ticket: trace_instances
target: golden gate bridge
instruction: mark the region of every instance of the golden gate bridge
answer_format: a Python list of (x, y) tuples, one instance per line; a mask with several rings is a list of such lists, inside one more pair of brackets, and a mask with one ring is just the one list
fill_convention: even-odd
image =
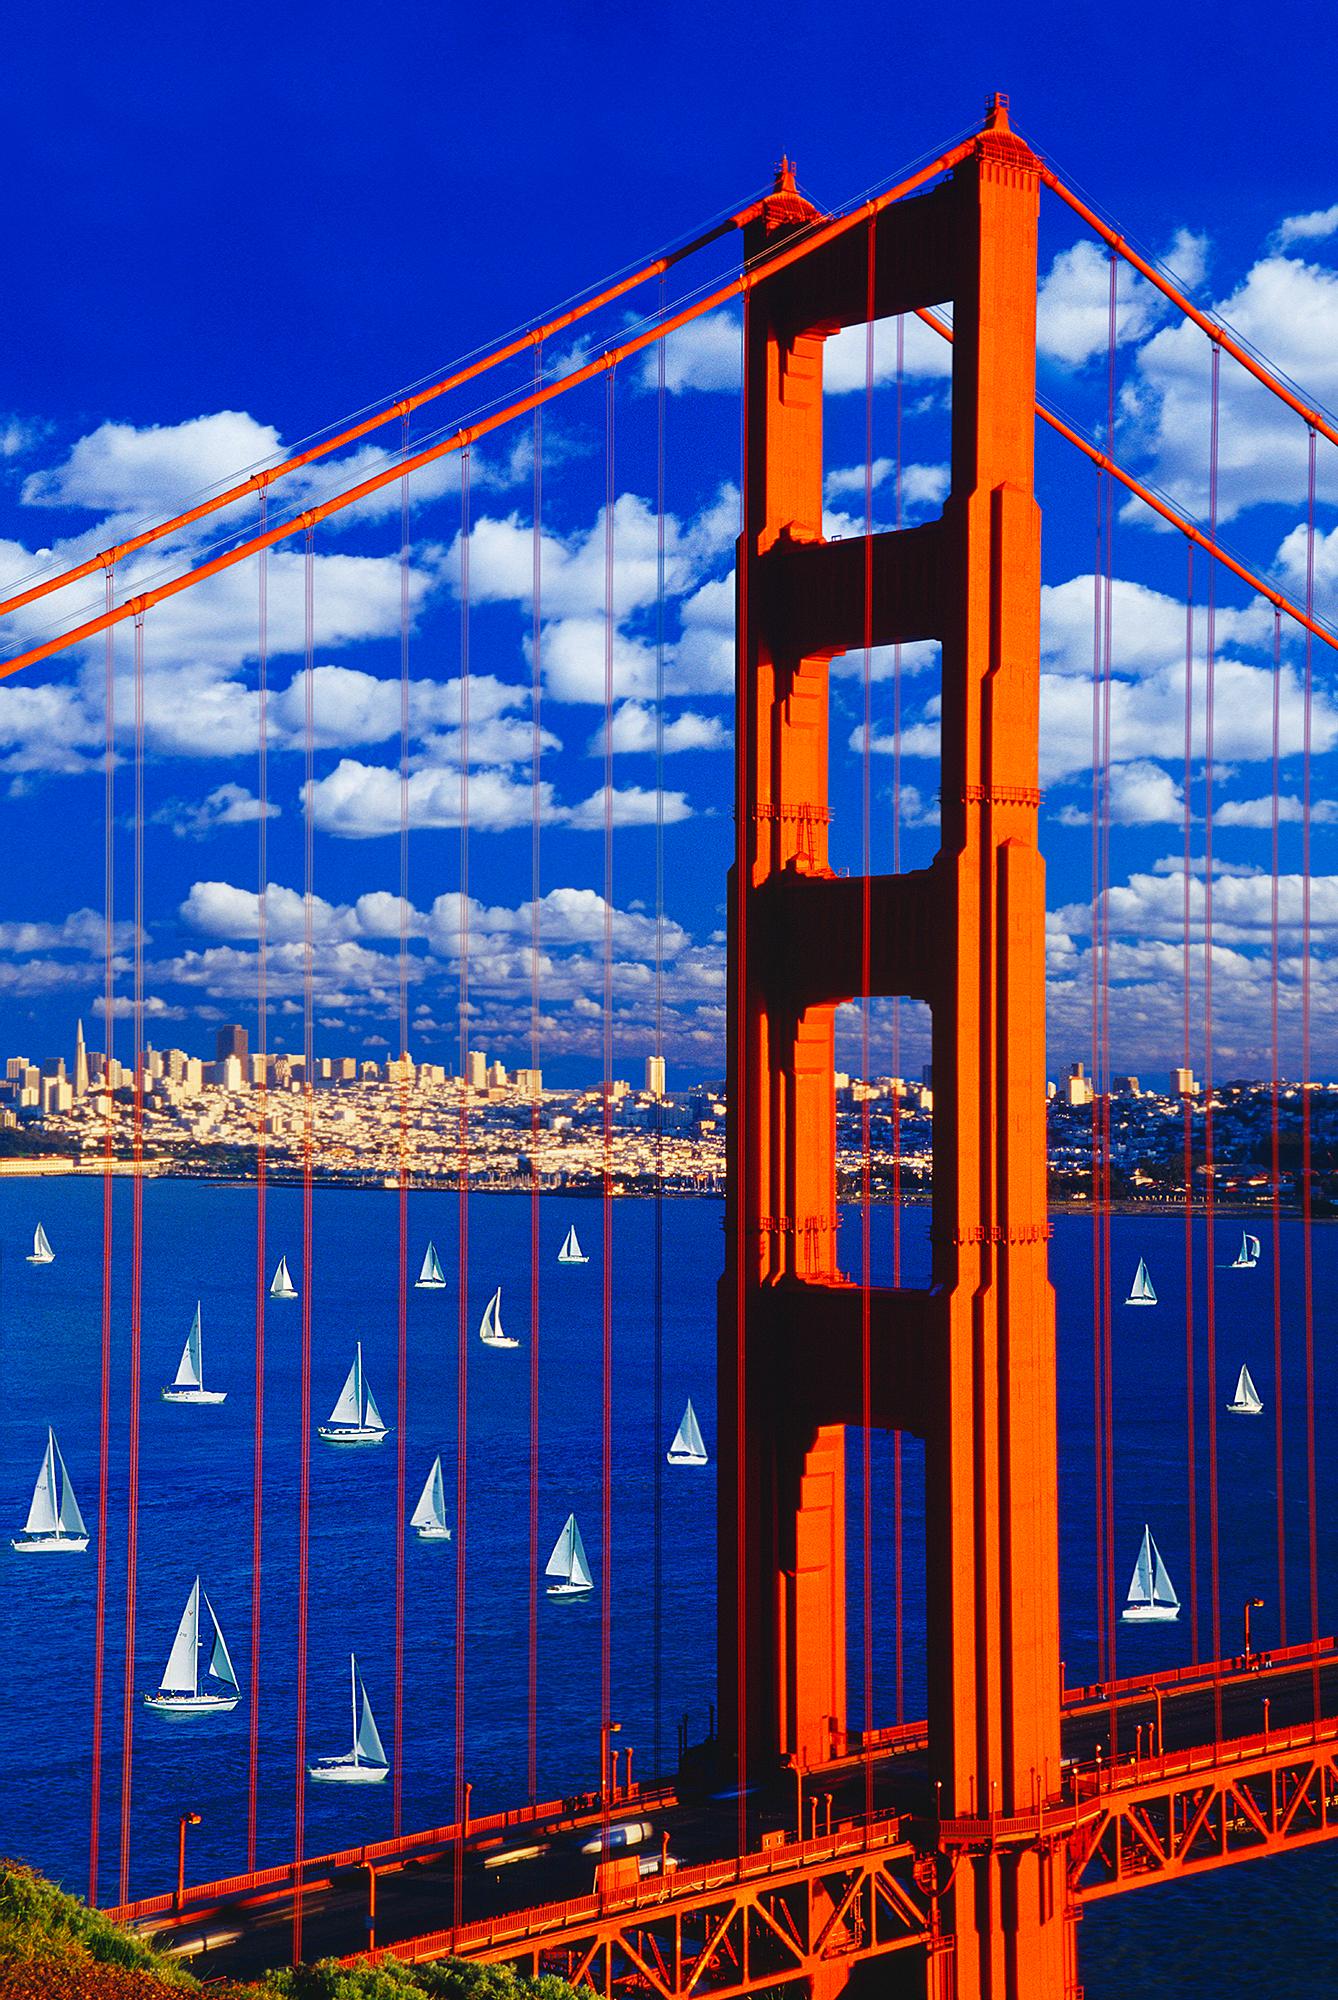
[[(112, 1603), (102, 1535), (90, 1761), (90, 1899), (102, 1891), (103, 1722), (113, 1700), (104, 1652), (107, 1625), (126, 1622), (118, 1915), (185, 1944), (229, 1940), (209, 1963), (241, 1967), (322, 1951), (420, 1961), (450, 1953), (559, 1972), (605, 1996), (655, 1992), (666, 2000), (802, 1989), (823, 2000), (875, 1974), (883, 1988), (935, 1999), (1079, 1996), (1078, 1919), (1085, 1903), (1332, 1839), (1338, 1833), (1338, 1657), (1320, 1622), (1310, 1116), (1302, 1091), (1307, 1628), (1266, 1653), (1229, 1653), (1221, 1575), (1217, 1370), (1210, 1258), (1205, 1437), (1194, 1434), (1194, 1340), (1188, 1333), (1192, 1662), (1158, 1674), (1120, 1675), (1113, 1534), (1109, 887), (1111, 676), (1110, 541), (1120, 491), (1147, 507), (1199, 558), (1209, 613), (1207, 771), (1212, 767), (1213, 580), (1221, 570), (1271, 608), (1275, 629), (1303, 634), (1308, 808), (1314, 646), (1338, 647), (1314, 600), (1318, 452), (1338, 444), (1338, 426), (1139, 252), (1013, 131), (1001, 97), (979, 130), (845, 213), (823, 214), (799, 190), (787, 163), (770, 193), (544, 322), (0, 604), (9, 621), (51, 599), (59, 622), (6, 659), (5, 674), (101, 641), (107, 654), (107, 993), (111, 992), (115, 639), (128, 626), (134, 647), (134, 1144), (143, 1160), (144, 645), (156, 610), (181, 594), (249, 564), (258, 578), (262, 773), (267, 552), (295, 544), (305, 555), (305, 1126), (293, 1853), (270, 1861), (258, 1849), (259, 1700), (252, 1700), (247, 1865), (235, 1877), (128, 1898), (135, 1703), (142, 1177), (134, 1180), (127, 1474), (130, 1488), (124, 1603)], [(406, 1828), (401, 1794), (404, 1672), (407, 1164), (400, 1173), (394, 1831), (391, 1838), (313, 1855), (306, 1836), (313, 1175), (314, 553), (318, 531), (384, 490), (400, 498), (404, 550), (417, 475), (453, 456), (461, 466), (461, 649), (464, 735), (468, 732), (471, 454), (527, 421), (535, 433), (534, 672), (541, 645), (540, 483), (544, 410), (587, 384), (607, 387), (603, 1223), (608, 1240), (611, 1174), (613, 780), (616, 371), (709, 313), (743, 302), (734, 855), (729, 887), (728, 1199), (719, 1297), (718, 1724), (708, 1744), (681, 1743), (678, 1769), (619, 1782), (613, 1750), (611, 1563), (601, 1565), (600, 1768), (589, 1792), (544, 1802), (536, 1796), (537, 1641), (531, 1613), (529, 1798), (513, 1810), (473, 1815), (461, 1756), (449, 1824)], [(1054, 1305), (1047, 1269), (1044, 880), (1038, 842), (1040, 520), (1034, 470), (1038, 421), (1098, 472), (1100, 572), (1094, 654), (1093, 1314), (1100, 1681), (1066, 1686), (1060, 1655)], [(923, 1002), (933, 1018), (934, 1178), (928, 1285), (876, 1287), (869, 1279), (869, 1137), (864, 1142), (863, 1277), (839, 1268), (834, 1089), (837, 1008), (880, 995)], [(840, 330), (914, 318), (951, 345), (951, 484), (940, 515), (918, 526), (874, 531), (870, 440), (865, 534), (823, 534), (823, 369), (825, 344)], [(829, 671), (833, 657), (932, 640), (942, 649), (941, 842), (927, 867), (878, 874), (872, 868), (869, 673), (864, 680), (863, 868), (854, 877), (830, 866)], [(1123, 266), (1199, 331), (1210, 354), (1207, 520), (1196, 519), (1113, 455), (1117, 277)], [(869, 1441), (876, 1430), (925, 1442), (928, 1715), (874, 1726)], [(1296, 595), (1224, 542), (1217, 521), (1223, 369), (1238, 369), (1288, 411), (1307, 441), (1305, 591)], [(1110, 405), (1105, 433), (1090, 435), (1037, 397), (1037, 218), (1043, 192), (1065, 204), (1109, 258)], [(252, 1689), (260, 1679), (267, 1199), (264, 1073), (258, 1090)], [(466, 1655), (469, 1109), (460, 1118), (456, 1662)], [(846, 1450), (863, 1453), (863, 1716), (848, 1695)], [(109, 1110), (102, 1306), (100, 1521), (107, 1517), (111, 1405), (113, 1129)], [(464, 421), (411, 438), (410, 422), (507, 366), (532, 360), (533, 381)], [(611, 1259), (603, 1260), (601, 1473), (605, 1548), (613, 1507)], [(1282, 1618), (1287, 1559), (1280, 1292), (1274, 1291), (1277, 1565)], [(573, 1895), (543, 1859), (547, 1836), (588, 1834), (594, 1886)], [(738, 240), (738, 270), (669, 301), (665, 283), (711, 244)], [(1278, 906), (1274, 898), (1272, 1212), (1279, 1263)], [(662, 1834), (661, 1866), (616, 1851), (614, 1821), (650, 1816)], [(531, 1347), (530, 1555), (539, 1557), (536, 1342)], [(302, 484), (324, 460), (378, 439), (376, 453), (320, 492)], [(460, 898), (469, 893), (469, 756), (460, 754)], [(1302, 1078), (1310, 1080), (1309, 899), (1302, 946)], [(408, 837), (408, 624), (404, 601), (402, 836)], [(1211, 1048), (1212, 855), (1205, 873), (1207, 1034)], [(642, 315), (581, 346), (581, 330), (610, 308)], [(708, 1858), (669, 1866), (669, 1843), (692, 1827)], [(176, 562), (174, 539), (217, 520), (217, 540)], [(469, 922), (461, 923), (461, 1052), (468, 1036)], [(261, 819), (259, 1018), (264, 1021), (264, 819)], [(1208, 1070), (1206, 1212), (1212, 1218), (1213, 1078)], [(516, 1856), (476, 1898), (481, 1855)], [(1186, 1248), (1196, 1201), (1185, 1103)], [(535, 1024), (540, 1012), (538, 905), (532, 942)], [(1277, 716), (1274, 711), (1273, 866), (1277, 872)], [(454, 1727), (464, 1737), (464, 1672), (457, 1667)], [(661, 575), (665, 372), (660, 364)], [(1212, 1584), (1200, 1605), (1198, 1536)], [(70, 616), (80, 585), (102, 600)], [(1303, 824), (1303, 878), (1309, 884), (1309, 818)]]

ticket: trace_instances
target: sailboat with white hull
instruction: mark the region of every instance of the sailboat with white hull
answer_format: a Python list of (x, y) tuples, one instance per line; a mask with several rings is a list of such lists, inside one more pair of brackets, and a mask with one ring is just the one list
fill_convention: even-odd
[(275, 1299), (294, 1300), (298, 1297), (297, 1288), (293, 1285), (286, 1260), (286, 1255), (282, 1255), (269, 1289), (269, 1296)]
[(208, 1390), (203, 1387), (201, 1348), (201, 1308), (198, 1300), (173, 1383), (161, 1390), (161, 1399), (176, 1403), (218, 1405), (226, 1399), (226, 1391)]
[(54, 1431), (49, 1427), (46, 1448), (38, 1475), (24, 1528), (19, 1536), (11, 1539), (11, 1547), (18, 1552), (29, 1553), (62, 1552), (83, 1553), (88, 1549), (89, 1537)]
[(1250, 1374), (1248, 1366), (1243, 1365), (1239, 1374), (1233, 1398), (1226, 1406), (1229, 1413), (1254, 1416), (1262, 1413), (1263, 1403)]
[(593, 1582), (578, 1524), (573, 1511), (568, 1517), (556, 1541), (546, 1567), (546, 1574), (556, 1580), (547, 1586), (547, 1595), (556, 1598), (578, 1598), (586, 1596), (593, 1590)]
[(581, 1251), (574, 1224), (570, 1227), (559, 1252), (557, 1261), (564, 1266), (588, 1264), (589, 1257)]
[(379, 1444), (387, 1434), (387, 1428), (364, 1377), (361, 1345), (359, 1341), (355, 1348), (355, 1357), (338, 1399), (326, 1423), (318, 1427), (318, 1435), (326, 1441), (338, 1444)]
[[(217, 1616), (197, 1575), (190, 1591), (158, 1690), (142, 1697), (145, 1706), (158, 1713), (188, 1716), (230, 1712), (241, 1698), (238, 1680)], [(201, 1645), (210, 1646), (202, 1670)], [(205, 1618), (200, 1617), (203, 1603)]]
[(26, 1260), (31, 1264), (46, 1265), (55, 1261), (55, 1254), (45, 1232), (43, 1225), (39, 1222), (34, 1233), (33, 1248)]
[(708, 1463), (708, 1457), (699, 1424), (690, 1397), (680, 1424), (666, 1455), (668, 1463), (672, 1465), (703, 1466)]
[(1228, 1268), (1235, 1269), (1256, 1269), (1261, 1253), (1260, 1239), (1247, 1231), (1243, 1231), (1241, 1245), (1236, 1256)]
[(355, 1655), (350, 1655), (353, 1732), (352, 1749), (344, 1755), (319, 1758), (307, 1767), (309, 1777), (314, 1781), (364, 1785), (382, 1782), (388, 1774), (390, 1767), (365, 1689), (359, 1674)]
[(1122, 1619), (1129, 1622), (1171, 1622), (1179, 1616), (1179, 1599), (1147, 1524), (1130, 1584)]
[(430, 1542), (442, 1542), (451, 1540), (452, 1532), (446, 1521), (442, 1461), (438, 1454), (428, 1475), (410, 1522), (420, 1540)]
[(479, 1330), (479, 1337), (482, 1343), (492, 1348), (505, 1349), (517, 1349), (520, 1344), (518, 1340), (504, 1333), (501, 1318), (501, 1287), (499, 1286), (486, 1306)]
[(419, 1276), (415, 1282), (415, 1287), (419, 1289), (445, 1289), (446, 1281), (439, 1257), (433, 1242), (429, 1240)]
[(1157, 1296), (1152, 1284), (1145, 1260), (1140, 1258), (1130, 1292), (1125, 1301), (1125, 1305), (1142, 1306), (1152, 1306), (1157, 1304)]

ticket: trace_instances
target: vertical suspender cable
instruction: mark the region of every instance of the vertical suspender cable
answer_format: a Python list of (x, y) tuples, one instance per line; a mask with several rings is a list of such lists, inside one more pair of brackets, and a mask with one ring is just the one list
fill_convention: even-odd
[(1103, 1193), (1101, 1126), (1100, 1063), (1102, 935), (1101, 918), (1101, 832), (1103, 799), (1102, 660), (1104, 521), (1108, 498), (1105, 475), (1097, 469), (1093, 579), (1091, 759), (1091, 839), (1090, 1048), (1092, 1101), (1090, 1109), (1091, 1263), (1092, 1295), (1094, 1467), (1095, 1471), (1099, 1679), (1112, 1679), (1109, 1607), (1105, 1369), (1106, 1340), (1103, 1313), (1101, 1205)]
[(1280, 1176), (1280, 1019), (1279, 996), (1280, 962), (1280, 824), (1281, 612), (1275, 607), (1273, 619), (1273, 671), (1271, 787), (1270, 982), (1271, 1024), (1270, 1157), (1273, 1332), (1278, 1642), (1280, 1649), (1287, 1645), (1284, 1418), (1282, 1318), (1282, 1266)]
[[(652, 1448), (653, 1478), (653, 1644), (652, 1659), (653, 1771), (662, 1780), (663, 1640), (663, 1564), (662, 1559), (664, 1446), (664, 1099), (662, 1090), (655, 1103), (653, 1265)], [(664, 1051), (664, 976), (665, 911), (664, 726), (666, 590), (666, 341), (657, 341), (656, 630), (655, 764), (656, 776), (655, 879), (654, 1051), (658, 1063), (657, 1082), (662, 1082)], [(659, 312), (665, 313), (665, 282), (662, 275), (659, 286)]]
[(304, 551), (304, 911), (302, 962), (303, 1006), (302, 1275), (300, 1315), (299, 1471), (294, 1800), (294, 1868), (292, 1958), (298, 1964), (302, 1954), (306, 1772), (306, 1714), (310, 1527), (311, 1389), (313, 1250), (314, 1068), (314, 814), (315, 810), (314, 731), (314, 528), (307, 526)]
[[(395, 1523), (393, 1783), (393, 1834), (398, 1839), (402, 1830), (403, 1720), (405, 1638), (406, 1472), (409, 1171), (408, 1148), (409, 1094), (409, 765), (410, 715), (409, 644), (410, 632), (410, 493), (407, 473), (401, 481), (399, 579), (400, 607), (399, 934), (398, 970), (399, 1082), (397, 1354), (397, 1433)], [(406, 408), (401, 417), (401, 453), (408, 458), (409, 416)]]
[(860, 775), (860, 1073), (865, 1086), (860, 1109), (860, 1494), (864, 1511), (864, 1575), (862, 1579), (862, 1636), (864, 1659), (864, 1811), (871, 1819), (874, 1811), (874, 1493), (874, 1363), (872, 1359), (872, 1281), (872, 1152), (868, 1090), (870, 1074), (870, 987), (874, 982), (874, 939), (872, 823), (872, 735), (874, 731), (874, 357), (874, 311), (878, 238), (870, 217), (864, 305), (864, 689), (864, 758)]
[[(1208, 1400), (1209, 1498), (1213, 1660), (1220, 1661), (1222, 1648), (1220, 1585), (1217, 1382), (1216, 1357), (1214, 1225), (1215, 1209), (1213, 979), (1213, 815), (1215, 732), (1215, 671), (1216, 564), (1209, 562), (1205, 617), (1204, 890), (1204, 1231), (1205, 1251), (1206, 1391)], [(1220, 416), (1220, 349), (1214, 342), (1211, 357), (1209, 485), (1209, 536), (1215, 543), (1218, 506), (1218, 463)], [(1220, 1679), (1215, 1694), (1215, 1735), (1221, 1732)]]
[[(115, 1102), (109, 1081), (114, 1049), (115, 950), (114, 929), (115, 797), (115, 632), (109, 627), (104, 638), (104, 951), (103, 984), (104, 1050), (100, 1085), (104, 1100), (102, 1256), (99, 1409), (99, 1485), (92, 1704), (92, 1746), (90, 1770), (89, 1905), (97, 1906), (102, 1803), (101, 1789), (104, 1709), (106, 1595), (111, 1359), (112, 1262), (114, 1231), (114, 1192)], [(105, 572), (106, 607), (109, 613), (114, 602), (114, 568), (108, 563)]]
[(737, 1851), (742, 1855), (747, 1845), (748, 1694), (747, 1565), (749, 1514), (747, 1499), (747, 1351), (748, 1265), (756, 1247), (748, 1225), (752, 1168), (745, 1104), (749, 1057), (747, 916), (757, 830), (750, 776), (749, 705), (752, 697), (749, 612), (751, 514), (749, 412), (749, 333), (751, 294), (744, 295), (741, 327), (740, 478), (740, 532), (737, 561), (736, 750), (734, 909), (735, 962), (732, 1001), (734, 1008), (734, 1101), (729, 1104), (735, 1168), (734, 1200), (735, 1356), (734, 1394), (736, 1643)]
[[(899, 1428), (893, 1433), (893, 1546), (895, 1650), (895, 1721), (904, 1721), (904, 1593), (903, 1434)], [(893, 647), (892, 871), (899, 875), (901, 867), (902, 761), (902, 652), (899, 640)], [(901, 1286), (902, 1260), (901, 1096), (894, 1086), (892, 1103), (892, 1286)], [(904, 315), (896, 316), (895, 451), (894, 527), (899, 531), (903, 525)], [(894, 995), (891, 1008), (892, 1072), (894, 1079), (902, 1078), (901, 998)]]
[[(1309, 1617), (1311, 1644), (1319, 1639), (1319, 1607), (1312, 1204), (1311, 1033), (1312, 981), (1311, 954), (1311, 836), (1313, 717), (1313, 637), (1308, 623), (1304, 649), (1301, 962), (1302, 1004), (1301, 1096), (1303, 1273), (1306, 1372), (1306, 1433)], [(1309, 428), (1306, 552), (1306, 616), (1313, 621), (1315, 569), (1316, 431)], [(1314, 1713), (1319, 1717), (1319, 1671), (1316, 1665), (1312, 1677)]]
[[(600, 1710), (603, 1743), (608, 1746), (611, 1715), (612, 1633), (613, 1322), (612, 1121), (613, 1003), (613, 721), (615, 620), (615, 370), (609, 369), (606, 379), (605, 416), (604, 606), (604, 872), (602, 1029), (603, 1109), (603, 1194), (601, 1507), (602, 1519)], [(600, 1779), (603, 1808), (603, 1852), (607, 1857), (610, 1801), (607, 1773), (601, 1768)]]
[[(267, 1231), (268, 1018), (267, 974), (268, 642), (268, 550), (261, 549), (258, 560), (257, 791), (257, 935), (256, 1220), (253, 1453), (250, 1701), (248, 1756), (247, 1872), (254, 1873), (257, 1859), (258, 1779), (260, 1720), (260, 1664), (263, 1501), (263, 1453)], [(262, 534), (266, 525), (267, 495), (262, 488), (260, 499), (260, 526)]]
[[(1196, 1391), (1194, 1327), (1193, 1198), (1193, 1098), (1188, 1088), (1182, 1092), (1184, 1211), (1183, 1245), (1185, 1312), (1187, 1515), (1191, 1661), (1197, 1663), (1200, 1657), (1199, 1589), (1197, 1542)], [(1187, 1081), (1192, 1067), (1192, 797), (1194, 651), (1194, 549), (1188, 543), (1187, 560), (1184, 717), (1182, 975), (1182, 1063)]]
[(120, 1851), (120, 1902), (129, 1901), (135, 1692), (135, 1646), (137, 1599), (139, 1444), (141, 1389), (143, 1217), (144, 978), (144, 613), (138, 612), (134, 620), (134, 652), (133, 989), (132, 1238), (124, 1674)]
[[(1100, 1313), (1103, 1332), (1104, 1362), (1105, 1572), (1107, 1597), (1108, 1671), (1113, 1680), (1117, 1672), (1118, 1626), (1115, 1607), (1114, 1528), (1113, 1328), (1111, 1277), (1110, 858), (1112, 812), (1111, 783), (1111, 742), (1113, 599), (1113, 536), (1116, 507), (1115, 481), (1107, 474), (1102, 575), (1101, 745), (1102, 767), (1099, 861), (1099, 904), (1101, 935), (1097, 1097), (1101, 1132), (1100, 1155), (1102, 1194), (1100, 1209), (1101, 1248), (1098, 1262), (1101, 1284)], [(1106, 449), (1113, 454), (1116, 404), (1117, 308), (1117, 264), (1112, 256), (1109, 269)], [(1115, 1751), (1116, 1717), (1112, 1714), (1110, 1748)]]
[(460, 460), (460, 659), (458, 989), (459, 1054), (457, 1340), (456, 1549), (454, 1757), (454, 1818), (457, 1832), (453, 1874), (453, 1924), (458, 1930), (463, 1920), (466, 1789), (464, 1751), (466, 1709), (465, 1694), (467, 1513), (468, 1322), (470, 1137), (468, 1083), (470, 903), (469, 897), (470, 527), (471, 450), (466, 445)]
[[(534, 1582), (539, 1572), (539, 1420), (540, 1310), (539, 1306), (541, 1101), (537, 1086), (541, 1056), (540, 955), (542, 939), (541, 909), (542, 597), (543, 407), (536, 406), (533, 421), (532, 621), (531, 634), (531, 813), (530, 1064), (531, 1068), (530, 1229), (529, 1523), (528, 1714), (527, 1795), (532, 1806), (538, 1801), (538, 1592)], [(534, 360), (535, 388), (540, 389), (543, 377), (542, 343), (536, 345)]]

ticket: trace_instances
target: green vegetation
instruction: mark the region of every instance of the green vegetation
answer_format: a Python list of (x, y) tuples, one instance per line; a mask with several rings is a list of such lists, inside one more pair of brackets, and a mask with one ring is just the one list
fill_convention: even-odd
[(576, 2000), (572, 1988), (558, 1977), (524, 1978), (507, 1966), (450, 1959), (427, 1965), (344, 1966), (333, 1960), (273, 1972), (257, 1985), (211, 1981), (207, 1988), (179, 1964), (21, 1864), (0, 1860), (0, 1991), (7, 2000), (175, 2000), (208, 1994), (208, 2000)]

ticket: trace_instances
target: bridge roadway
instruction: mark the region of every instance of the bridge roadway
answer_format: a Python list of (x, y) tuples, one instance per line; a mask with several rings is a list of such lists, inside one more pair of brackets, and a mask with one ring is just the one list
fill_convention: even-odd
[[(1338, 1654), (1329, 1638), (1319, 1645), (1224, 1662), (1220, 1679), (1205, 1666), (1066, 1692), (1062, 1733), (1066, 1792), (1076, 1772), (1110, 1767), (1141, 1750), (1144, 1756), (1186, 1750), (1293, 1724), (1338, 1714)], [(303, 1898), (303, 1957), (343, 1956), (440, 1930), (452, 1921), (457, 1842), (453, 1829), (446, 1829), (420, 1851), (348, 1850), (328, 1863), (309, 1861)], [(603, 1815), (597, 1795), (589, 1794), (502, 1829), (483, 1821), (466, 1836), (462, 1902), (465, 1923), (590, 1893), (598, 1856), (582, 1850), (600, 1837)], [(190, 1889), (179, 1913), (161, 1896), (118, 1913), (163, 1947), (186, 1958), (200, 1976), (246, 1976), (289, 1960), (294, 1896), (289, 1880), (280, 1886), (201, 1885)], [(661, 1854), (688, 1866), (734, 1854), (738, 1839), (738, 1798), (637, 1787), (609, 1802), (611, 1822), (642, 1822), (651, 1828), (640, 1849), (647, 1871), (658, 1871)], [(874, 1813), (932, 1817), (923, 1723), (881, 1732), (871, 1746)], [(857, 1745), (852, 1755), (803, 1774), (804, 1831), (812, 1834), (864, 1814), (867, 1800), (865, 1758)], [(788, 1770), (748, 1797), (749, 1846), (760, 1846), (767, 1834), (794, 1837), (800, 1787)], [(374, 1872), (375, 1930), (368, 1922), (370, 1873)]]

